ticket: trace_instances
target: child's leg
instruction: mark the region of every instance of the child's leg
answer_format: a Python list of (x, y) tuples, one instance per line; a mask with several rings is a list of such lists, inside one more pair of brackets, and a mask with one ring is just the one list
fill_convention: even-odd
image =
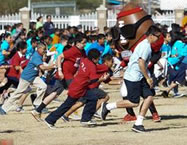
[(143, 116), (144, 118), (145, 116), (145, 115), (149, 107), (153, 101), (153, 97), (152, 96), (148, 96), (144, 101), (142, 107), (141, 107), (139, 115)]
[(28, 95), (29, 94), (23, 94), (20, 99), (18, 105), (19, 107), (23, 106), (23, 104), (25, 101)]
[(20, 98), (27, 89), (29, 86), (30, 84), (31, 83), (22, 79), (21, 78), (18, 86), (16, 90), (8, 99), (3, 105), (2, 108), (5, 112), (9, 112), (7, 111), (11, 110), (12, 106), (13, 108), (15, 104), (18, 99), (20, 99)]
[(35, 106), (38, 105), (40, 105), (42, 102), (45, 92), (47, 88), (47, 86), (40, 77), (36, 77), (34, 81), (33, 82), (33, 87), (34, 85), (37, 89), (37, 96), (33, 103)]
[(66, 100), (65, 100), (63, 104), (60, 105), (62, 106), (59, 106), (56, 110), (52, 112), (46, 117), (45, 121), (46, 121), (50, 124), (54, 125), (59, 118), (66, 112), (76, 103), (77, 99), (72, 98), (68, 96)]
[(54, 100), (54, 98), (58, 95), (56, 94), (58, 93), (54, 92), (52, 93), (46, 97), (43, 101), (38, 107), (36, 110), (37, 112), (41, 113), (44, 108), (53, 100)]
[(84, 103), (79, 101), (80, 102), (78, 102), (71, 107), (64, 115), (64, 116), (69, 117), (71, 114), (84, 105)]
[(96, 110), (96, 111), (100, 109), (99, 108), (101, 107), (101, 104), (105, 102), (106, 103), (109, 99), (110, 97), (107, 95), (106, 97), (102, 98), (97, 101)]
[(7, 82), (9, 80), (5, 77), (6, 69), (0, 69), (0, 87), (4, 86)]
[(172, 82), (167, 90), (168, 93), (174, 88), (178, 85), (177, 83), (173, 82)]

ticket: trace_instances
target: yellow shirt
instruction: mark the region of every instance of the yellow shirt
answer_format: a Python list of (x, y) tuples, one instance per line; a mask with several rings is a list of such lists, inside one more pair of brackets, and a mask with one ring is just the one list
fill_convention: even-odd
[(59, 43), (60, 41), (60, 37), (56, 35), (55, 34), (52, 42), (53, 45)]
[(187, 24), (187, 16), (185, 16), (182, 20), (182, 27), (186, 26), (184, 25)]

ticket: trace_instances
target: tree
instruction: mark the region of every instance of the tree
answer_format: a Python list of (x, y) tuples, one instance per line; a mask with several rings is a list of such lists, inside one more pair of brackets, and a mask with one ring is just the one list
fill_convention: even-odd
[[(19, 12), (19, 9), (23, 7), (26, 7), (27, 5), (27, 1), (29, 0), (0, 0), (1, 5), (0, 14), (1, 15), (9, 14)], [(77, 9), (88, 9), (93, 10), (97, 8), (102, 2), (101, 0), (73, 0), (76, 1), (77, 7)], [(74, 1), (72, 0), (32, 0), (32, 2), (36, 2), (51, 1)]]

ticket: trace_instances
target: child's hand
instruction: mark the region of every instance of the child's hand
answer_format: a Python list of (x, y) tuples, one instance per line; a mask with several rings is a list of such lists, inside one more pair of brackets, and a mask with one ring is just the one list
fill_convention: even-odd
[(152, 90), (153, 87), (153, 82), (152, 78), (149, 78), (146, 80)]
[(55, 64), (50, 65), (53, 67), (51, 68), (57, 68), (57, 65)]
[(107, 73), (103, 74), (99, 79), (99, 83), (100, 82), (104, 81), (108, 79), (110, 75), (109, 73)]
[(64, 79), (64, 76), (61, 70), (58, 70), (58, 74), (60, 79)]

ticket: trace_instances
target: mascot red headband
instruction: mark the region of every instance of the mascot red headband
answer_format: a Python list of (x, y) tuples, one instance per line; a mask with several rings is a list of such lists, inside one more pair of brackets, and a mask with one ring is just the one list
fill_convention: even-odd
[(130, 9), (132, 10), (123, 11), (117, 14), (117, 19), (118, 19), (125, 16), (139, 12), (143, 10), (141, 7), (136, 7), (138, 8)]

